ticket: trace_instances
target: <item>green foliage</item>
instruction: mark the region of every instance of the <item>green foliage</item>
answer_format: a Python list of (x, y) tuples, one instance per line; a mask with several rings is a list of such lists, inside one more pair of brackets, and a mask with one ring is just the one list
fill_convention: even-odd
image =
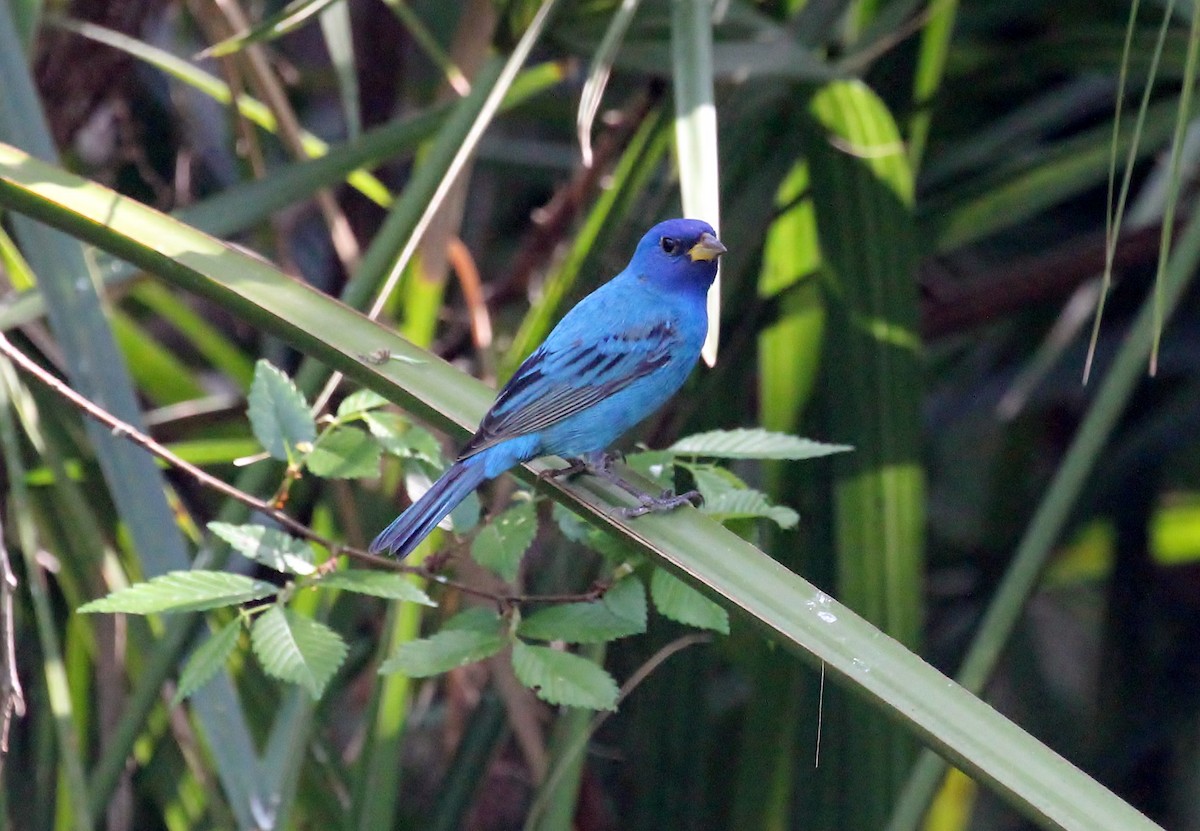
[(378, 476), (382, 450), (380, 444), (368, 433), (359, 429), (344, 427), (335, 427), (323, 432), (305, 458), (305, 465), (310, 472), (321, 477), (335, 479), (364, 478)]
[(114, 592), (106, 597), (89, 602), (79, 607), (78, 611), (85, 613), (109, 612), (114, 613), (149, 614), (161, 612), (183, 612), (207, 610), (263, 598), (278, 592), (278, 587), (273, 584), (232, 573), (201, 570), (171, 572)]
[(480, 530), (471, 546), (472, 558), (510, 583), (517, 579), (521, 559), (532, 543), (537, 531), (536, 505), (531, 501), (522, 501), (501, 513)]
[(254, 379), (249, 394), (248, 416), (255, 436), (271, 456), (282, 461), (291, 462), (301, 454), (298, 448), (310, 446), (316, 437), (316, 426), (307, 402), (290, 378), (265, 360), (256, 363)]
[(729, 634), (729, 621), (727, 612), (721, 607), (687, 584), (662, 569), (655, 569), (651, 577), (650, 590), (655, 607), (661, 614), (678, 622), (704, 629), (709, 629), (724, 634)]
[(602, 710), (616, 710), (618, 688), (610, 675), (591, 661), (573, 654), (542, 646), (530, 645), (518, 641), (513, 643), (512, 654), (513, 669), (518, 680), (535, 691), (540, 698), (552, 704)]
[(320, 578), (314, 585), (319, 588), (330, 589), (334, 588), (387, 599), (410, 602), (432, 607), (438, 605), (423, 590), (412, 582), (411, 578), (404, 574), (357, 569), (339, 569)]
[(318, 698), (345, 658), (347, 647), (341, 636), (325, 625), (286, 608), (276, 605), (257, 617), (251, 629), (251, 643), (255, 654), (264, 670), (282, 680), (298, 684), (308, 690), (314, 699)]
[(180, 675), (172, 706), (191, 696), (195, 691), (210, 681), (224, 666), (235, 650), (243, 624), (243, 620), (239, 617), (226, 624), (206, 638), (204, 642), (197, 647), (188, 659)]
[(303, 576), (311, 574), (315, 571), (314, 556), (311, 546), (278, 530), (259, 525), (238, 525), (213, 521), (206, 527), (241, 554), (276, 571)]
[(854, 450), (848, 445), (823, 443), (801, 437), (755, 428), (742, 428), (731, 430), (716, 430), (689, 436), (679, 440), (667, 449), (678, 456), (694, 456), (730, 459), (772, 459), (805, 460)]
[(380, 666), (380, 674), (400, 672), (411, 677), (425, 677), (440, 674), (459, 667), (485, 659), (499, 652), (506, 643), (505, 637), (494, 629), (490, 632), (469, 628), (442, 630), (431, 637), (411, 641), (403, 644)]
[(647, 608), (644, 587), (637, 577), (625, 577), (609, 588), (601, 599), (591, 602), (566, 603), (541, 609), (522, 619), (516, 631), (520, 636), (534, 640), (563, 641), (570, 643), (601, 643), (645, 632), (647, 623)]

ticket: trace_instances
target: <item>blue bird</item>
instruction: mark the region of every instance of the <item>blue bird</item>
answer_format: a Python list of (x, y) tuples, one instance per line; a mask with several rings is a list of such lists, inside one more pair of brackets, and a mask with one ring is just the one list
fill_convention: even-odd
[(708, 223), (692, 219), (672, 219), (656, 225), (642, 237), (627, 268), (571, 309), (500, 391), (478, 429), (451, 466), (428, 491), (375, 538), (369, 551), (404, 557), (477, 486), (517, 465), (546, 454), (568, 458), (570, 465), (551, 474), (557, 476), (585, 470), (602, 477), (637, 496), (641, 507), (625, 510), (626, 517), (677, 507), (698, 494), (650, 496), (621, 479), (610, 468), (611, 458), (602, 452), (615, 440), (664, 404), (682, 385), (698, 359), (707, 331), (706, 295), (717, 273), (717, 258), (727, 250)]

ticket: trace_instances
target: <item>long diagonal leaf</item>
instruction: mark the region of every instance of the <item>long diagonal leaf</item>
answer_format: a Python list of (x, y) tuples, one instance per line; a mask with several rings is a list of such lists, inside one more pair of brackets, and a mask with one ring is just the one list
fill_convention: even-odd
[[(1144, 831), (1158, 827), (1044, 745), (862, 619), (737, 536), (690, 509), (627, 521), (611, 514), (611, 506), (623, 497), (609, 485), (589, 479), (576, 486), (546, 484), (556, 499), (631, 542), (758, 625), (764, 633), (815, 665), (824, 665), (828, 678), (856, 690), (962, 769), (990, 785), (1025, 814), (1047, 828), (1087, 828), (1099, 831)], [(433, 355), (417, 350), (393, 333), (276, 270), (147, 207), (32, 158), (18, 150), (0, 144), (0, 205), (41, 219), (127, 259), (173, 283), (216, 300), (230, 310), (361, 383), (387, 395), (436, 424), (463, 435), (490, 403), (492, 392)], [(374, 364), (369, 355), (379, 349), (416, 360)], [(520, 474), (530, 479), (545, 466), (534, 464)]]

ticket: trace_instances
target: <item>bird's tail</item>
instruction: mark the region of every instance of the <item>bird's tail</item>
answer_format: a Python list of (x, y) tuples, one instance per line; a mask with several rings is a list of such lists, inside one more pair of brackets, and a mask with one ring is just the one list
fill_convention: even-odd
[(434, 484), (430, 489), (398, 517), (374, 539), (369, 548), (371, 553), (389, 553), (401, 559), (407, 556), (464, 498), (487, 478), (482, 464), (473, 463), (473, 458), (454, 463)]

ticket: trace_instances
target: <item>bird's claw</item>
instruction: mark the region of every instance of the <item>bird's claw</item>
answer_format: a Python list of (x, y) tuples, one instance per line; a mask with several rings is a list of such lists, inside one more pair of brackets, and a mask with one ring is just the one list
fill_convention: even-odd
[(640, 505), (635, 507), (628, 507), (617, 510), (618, 515), (626, 519), (631, 519), (651, 513), (666, 512), (682, 506), (686, 504), (698, 507), (703, 504), (703, 497), (699, 492), (694, 490), (677, 495), (669, 490), (665, 490), (657, 498), (648, 494), (644, 494), (639, 497)]

